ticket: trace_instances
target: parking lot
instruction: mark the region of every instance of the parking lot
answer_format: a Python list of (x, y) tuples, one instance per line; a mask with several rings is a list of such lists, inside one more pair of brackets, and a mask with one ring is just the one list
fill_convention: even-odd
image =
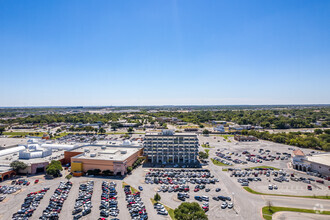
[[(177, 208), (183, 201), (196, 202), (203, 208), (210, 219), (242, 219), (253, 214), (257, 217), (259, 208), (265, 205), (265, 201), (258, 198), (242, 189), (242, 185), (245, 181), (250, 188), (256, 191), (265, 193), (295, 195), (326, 195), (329, 191), (329, 180), (321, 183), (315, 180), (323, 180), (312, 173), (309, 174), (292, 170), (289, 165), (292, 147), (265, 141), (251, 142), (237, 142), (232, 137), (212, 136), (207, 137), (199, 136), (200, 144), (208, 142), (209, 148), (200, 147), (200, 151), (209, 150), (209, 158), (218, 158), (231, 164), (231, 166), (216, 166), (209, 160), (202, 168), (193, 168), (181, 165), (164, 166), (166, 168), (159, 168), (140, 166), (123, 179), (96, 177), (75, 177), (71, 179), (72, 187), (64, 189), (63, 185), (68, 181), (64, 178), (68, 172), (63, 170), (63, 177), (47, 180), (41, 176), (25, 177), (21, 179), (22, 183), (11, 185), (12, 181), (8, 180), (1, 183), (2, 190), (9, 192), (0, 196), (5, 196), (1, 202), (0, 219), (11, 219), (14, 213), (20, 215), (19, 211), (24, 203), (29, 209), (31, 214), (31, 219), (38, 219), (42, 216), (48, 220), (47, 216), (58, 215), (59, 219), (84, 219), (147, 219), (167, 220), (171, 218), (162, 206), (154, 206), (150, 200), (158, 192), (161, 197), (160, 202), (173, 209)], [(130, 187), (122, 188), (123, 181), (136, 189), (140, 188), (140, 195), (132, 191)], [(269, 169), (246, 169), (259, 166), (270, 166), (278, 169), (275, 170)], [(256, 204), (252, 207), (246, 199), (252, 199)], [(106, 139), (110, 141), (121, 138), (114, 136)], [(57, 198), (63, 198), (63, 202), (58, 202)], [(314, 150), (304, 150), (308, 154)], [(229, 171), (222, 171), (223, 167)], [(311, 189), (307, 189), (310, 184)], [(61, 190), (65, 190), (64, 195)], [(56, 211), (60, 208), (60, 212)]]
[[(81, 217), (80, 219), (100, 219), (100, 210), (102, 190), (102, 185), (103, 181), (113, 182), (117, 184), (116, 188), (118, 193), (117, 197), (118, 203), (118, 208), (119, 212), (117, 217), (109, 217), (105, 219), (112, 219), (116, 218), (121, 219), (127, 219), (130, 215), (126, 206), (125, 195), (124, 191), (122, 187), (122, 180), (115, 179), (99, 178), (93, 178), (81, 177), (71, 179), (72, 187), (67, 194), (67, 199), (64, 201), (63, 206), (61, 211), (58, 215), (60, 219), (74, 219), (72, 218), (80, 213), (82, 216), (82, 211), (74, 215), (72, 213), (75, 209), (76, 201), (79, 197), (79, 189), (82, 184), (88, 184), (88, 181), (94, 181), (93, 191), (93, 195), (91, 197), (91, 212), (86, 215)], [(1, 202), (0, 219), (11, 219), (14, 213), (21, 209), (21, 205), (23, 204), (27, 194), (41, 190), (45, 188), (50, 188), (45, 194), (40, 203), (36, 209), (33, 213), (31, 219), (38, 219), (43, 215), (43, 211), (49, 206), (51, 199), (54, 194), (55, 190), (59, 187), (61, 181), (67, 182), (64, 178), (56, 178), (58, 179), (40, 181), (40, 183), (34, 185), (16, 194), (7, 195), (7, 198)], [(2, 185), (10, 184), (10, 181), (6, 181), (1, 184)]]
[[(225, 139), (221, 136), (208, 136), (210, 137), (199, 136), (201, 144), (208, 143), (211, 148), (200, 148), (200, 150), (209, 149), (210, 158), (215, 158), (220, 161), (227, 162), (232, 166), (227, 166), (219, 167), (219, 169), (225, 168), (229, 168), (229, 171), (224, 173), (234, 179), (235, 184), (242, 186), (242, 182), (238, 180), (247, 180), (249, 177), (248, 185), (243, 185), (249, 187), (256, 191), (264, 193), (295, 195), (325, 195), (329, 193), (329, 182), (312, 173), (307, 173), (294, 170), (290, 168), (290, 164), (292, 153), (292, 151), (297, 148), (291, 146), (260, 140), (256, 142), (241, 142), (235, 141), (233, 137), (228, 137)], [(279, 170), (269, 170), (265, 169), (261, 170), (246, 170), (247, 168), (260, 166), (271, 167), (277, 168)], [(315, 154), (317, 151), (310, 149), (303, 149), (306, 154)], [(240, 175), (235, 177), (234, 173), (244, 173), (244, 176)], [(318, 183), (321, 179), (324, 183)], [(230, 171), (230, 169), (234, 169), (234, 171)], [(235, 162), (235, 160), (240, 162)]]

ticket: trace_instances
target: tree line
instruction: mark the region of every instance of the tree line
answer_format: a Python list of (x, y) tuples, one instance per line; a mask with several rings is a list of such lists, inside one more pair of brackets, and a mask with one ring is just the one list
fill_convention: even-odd
[(242, 131), (242, 134), (245, 134), (252, 135), (260, 139), (272, 141), (278, 143), (280, 143), (299, 147), (308, 148), (318, 149), (326, 151), (330, 151), (330, 129), (324, 130), (324, 131), (320, 129), (315, 129), (314, 132), (308, 133), (297, 132), (293, 132), (285, 133), (286, 132), (278, 133), (270, 133), (267, 131), (261, 132), (252, 130), (250, 131)]

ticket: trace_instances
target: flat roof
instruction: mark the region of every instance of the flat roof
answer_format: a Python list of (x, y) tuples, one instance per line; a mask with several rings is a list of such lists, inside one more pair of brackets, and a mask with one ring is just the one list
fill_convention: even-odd
[(12, 168), (8, 165), (0, 165), (0, 173), (2, 173), (12, 170)]
[(6, 155), (0, 157), (0, 166), (8, 165), (12, 162), (16, 160), (22, 161), (23, 162), (29, 165), (37, 163), (49, 162), (52, 160), (59, 160), (63, 158), (64, 158), (64, 151), (66, 150), (53, 150), (52, 155), (41, 158), (22, 159), (19, 159), (19, 152), (14, 153)]
[(327, 153), (323, 154), (319, 154), (311, 156), (308, 156), (307, 159), (309, 162), (312, 162), (325, 165), (330, 166), (330, 153)]
[(146, 133), (145, 136), (157, 136), (168, 137), (183, 136), (196, 136), (197, 138), (197, 135), (193, 133), (176, 133), (172, 135), (165, 135), (161, 133), (156, 133), (156, 132), (154, 133)]
[(126, 159), (139, 151), (142, 147), (135, 147), (115, 146), (107, 145), (103, 146), (97, 145), (92, 145), (88, 146), (84, 146), (70, 151), (73, 152), (82, 152), (82, 153), (78, 155), (73, 157), (74, 158), (89, 159), (94, 160), (105, 160), (122, 161), (126, 160)]

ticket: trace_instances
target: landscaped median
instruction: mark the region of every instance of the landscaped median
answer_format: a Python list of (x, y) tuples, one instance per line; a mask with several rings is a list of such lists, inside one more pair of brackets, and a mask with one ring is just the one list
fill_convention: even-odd
[(304, 198), (319, 199), (330, 199), (330, 196), (307, 196), (291, 195), (276, 194), (264, 193), (263, 193), (255, 191), (249, 187), (245, 186), (246, 187), (243, 187), (246, 191), (254, 194), (263, 195), (277, 196), (292, 197)]
[[(167, 211), (170, 216), (172, 220), (176, 220), (174, 216), (174, 210), (171, 208), (159, 202), (157, 202), (163, 205)], [(151, 201), (153, 205), (156, 203), (158, 203), (152, 198), (150, 198)]]
[[(242, 170), (248, 169), (252, 169), (250, 170), (261, 168), (266, 169), (281, 170), (279, 169), (274, 167), (268, 166), (258, 166), (254, 167), (242, 168)], [(229, 171), (229, 168), (223, 168), (222, 171)], [(233, 167), (232, 169), (234, 169)]]
[(277, 207), (273, 206), (269, 207), (270, 206), (266, 206), (262, 208), (262, 210), (263, 218), (267, 220), (271, 220), (272, 219), (272, 215), (277, 212), (284, 211), (296, 212), (311, 213), (327, 215), (330, 215), (330, 211), (324, 211), (320, 212), (319, 210), (305, 209), (294, 208), (284, 207)]
[(230, 166), (232, 165), (228, 165), (218, 161), (212, 158), (211, 159), (211, 160), (214, 165), (221, 166)]
[(250, 167), (245, 169), (256, 169), (260, 168), (267, 169), (280, 170), (280, 169), (270, 166), (258, 166), (254, 167)]
[[(138, 192), (140, 191), (134, 188), (135, 187), (130, 186), (130, 188), (133, 194), (137, 192)], [(124, 182), (122, 182), (122, 187), (123, 189), (126, 185), (130, 185)]]

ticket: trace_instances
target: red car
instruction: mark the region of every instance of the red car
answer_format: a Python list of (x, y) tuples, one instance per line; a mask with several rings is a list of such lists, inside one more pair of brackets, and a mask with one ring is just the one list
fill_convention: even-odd
[(206, 212), (209, 210), (209, 207), (205, 206), (202, 207), (205, 213)]
[(308, 185), (307, 188), (308, 190), (312, 190), (312, 186), (310, 185)]
[(36, 185), (39, 181), (39, 179), (36, 179), (34, 182)]

